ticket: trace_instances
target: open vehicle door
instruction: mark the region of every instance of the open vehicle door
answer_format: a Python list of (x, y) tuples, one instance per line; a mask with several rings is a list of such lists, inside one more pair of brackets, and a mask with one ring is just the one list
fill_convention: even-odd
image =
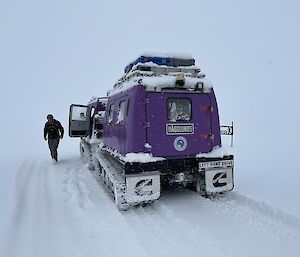
[(90, 119), (89, 110), (88, 106), (84, 105), (71, 104), (70, 108), (69, 117), (69, 136), (72, 137), (83, 137), (88, 135), (89, 128), (90, 124)]

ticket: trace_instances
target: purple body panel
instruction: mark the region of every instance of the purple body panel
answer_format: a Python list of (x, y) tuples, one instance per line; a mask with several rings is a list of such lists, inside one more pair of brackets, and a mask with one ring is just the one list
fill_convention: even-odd
[[(146, 92), (143, 86), (138, 85), (128, 90), (109, 98), (107, 105), (104, 127), (104, 135), (103, 140), (105, 145), (110, 148), (116, 150), (123, 155), (127, 153), (132, 153), (147, 152), (144, 146), (146, 142), (151, 145), (151, 153), (155, 156), (160, 156), (170, 158), (179, 158), (192, 157), (199, 153), (206, 153), (211, 151), (213, 147), (221, 144), (218, 110), (214, 92), (206, 93), (189, 93), (188, 91), (180, 93), (176, 92)], [(167, 109), (167, 98), (187, 98), (191, 99), (192, 107), (192, 115), (191, 120), (172, 122), (168, 120)], [(185, 134), (167, 135), (166, 128), (166, 124), (180, 124), (183, 123), (194, 124), (194, 130), (193, 134)], [(128, 114), (122, 122), (116, 123), (118, 114), (119, 104), (121, 100), (126, 100), (126, 109), (129, 102)], [(182, 151), (176, 150), (174, 146), (174, 140), (181, 136), (185, 138), (187, 145), (186, 149)], [(109, 106), (113, 103), (114, 105), (113, 121), (108, 125), (108, 114)]]
[[(147, 141), (152, 147), (152, 154), (155, 156), (172, 157), (193, 156), (201, 152), (204, 153), (210, 152), (215, 145), (215, 140), (212, 140), (213, 137), (217, 139), (220, 136), (214, 135), (217, 131), (213, 128), (220, 125), (215, 118), (214, 110), (217, 110), (215, 103), (211, 98), (211, 94), (187, 93), (149, 93), (145, 96), (148, 100), (147, 109), (147, 118), (148, 122), (147, 133)], [(181, 98), (190, 99), (192, 104), (192, 115), (190, 121), (180, 121), (172, 122), (168, 120), (167, 109), (167, 100), (170, 98)], [(167, 135), (166, 130), (166, 124), (194, 124), (194, 132), (191, 134), (183, 134)], [(174, 146), (174, 141), (179, 137), (185, 137), (187, 146), (184, 151), (177, 151)]]
[[(143, 86), (135, 86), (129, 90), (121, 93), (117, 95), (110, 97), (107, 105), (107, 109), (105, 117), (104, 130), (104, 136), (103, 141), (106, 146), (112, 149), (116, 150), (123, 155), (126, 155), (126, 153), (135, 152), (144, 152), (144, 147), (146, 134), (145, 123), (145, 109), (144, 100), (145, 92)], [(126, 100), (126, 108), (128, 108), (128, 114), (122, 122), (116, 123), (118, 112), (119, 103), (123, 100)], [(109, 125), (108, 120), (109, 108), (112, 103), (114, 104), (113, 121)], [(127, 107), (128, 103), (130, 107)]]

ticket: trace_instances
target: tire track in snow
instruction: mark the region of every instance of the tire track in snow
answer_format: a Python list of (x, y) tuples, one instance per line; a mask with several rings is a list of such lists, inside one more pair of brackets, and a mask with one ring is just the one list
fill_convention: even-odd
[(16, 202), (12, 221), (10, 230), (8, 232), (8, 241), (6, 249), (6, 256), (18, 256), (18, 247), (15, 246), (21, 246), (24, 250), (24, 251), (28, 250), (28, 246), (30, 245), (30, 238), (26, 235), (26, 231), (30, 225), (30, 218), (33, 214), (31, 204), (34, 200), (33, 190), (36, 178), (33, 174), (34, 174), (37, 165), (34, 161), (30, 160), (22, 164), (19, 169), (17, 173), (16, 190)]
[[(191, 191), (184, 190), (180, 192), (172, 192), (162, 196), (158, 201), (149, 206), (134, 208), (117, 216), (112, 215), (115, 220), (111, 222), (122, 224), (122, 218), (127, 223), (145, 250), (149, 256), (240, 256), (264, 256), (269, 253), (273, 256), (280, 256), (287, 252), (289, 257), (297, 256), (298, 247), (296, 242), (299, 234), (297, 227), (293, 228), (297, 223), (297, 219), (280, 211), (276, 212), (274, 208), (255, 201), (243, 200), (243, 196), (232, 193), (220, 198), (206, 199)], [(110, 222), (107, 216), (108, 212), (115, 213), (116, 208), (110, 198), (111, 204), (107, 203), (104, 208), (114, 208), (100, 213), (101, 219)], [(94, 212), (98, 211), (103, 207), (102, 203), (89, 200), (94, 203)], [(71, 183), (78, 183), (82, 178), (78, 177)], [(283, 238), (287, 238), (289, 242), (283, 243)], [(276, 222), (265, 222), (274, 218)], [(74, 192), (79, 191), (77, 185)], [(99, 227), (96, 221), (94, 227)], [(99, 189), (92, 193), (98, 193)], [(102, 194), (106, 195), (102, 189)], [(232, 196), (234, 200), (230, 200)]]
[[(16, 179), (16, 194), (15, 192), (16, 198), (15, 209), (13, 221), (13, 224), (15, 228), (18, 228), (22, 223), (24, 216), (22, 213), (25, 208), (23, 207), (27, 204), (26, 203), (28, 192), (28, 185), (33, 182), (30, 178), (35, 168), (36, 164), (29, 160), (22, 164), (17, 173), (18, 175)], [(14, 228), (10, 229), (14, 232)]]
[(78, 167), (74, 168), (70, 168), (65, 174), (65, 178), (63, 180), (64, 187), (63, 192), (66, 194), (65, 201), (68, 202), (72, 203), (73, 205), (78, 207), (78, 210), (87, 210), (91, 209), (95, 207), (95, 205), (90, 201), (89, 194), (90, 193), (86, 186), (82, 180), (83, 180), (85, 176), (83, 175), (82, 168)]
[[(80, 245), (80, 238), (78, 238), (76, 229), (77, 225), (61, 197), (61, 190), (59, 179), (56, 175), (62, 171), (58, 165), (53, 165), (50, 161), (36, 160), (30, 160), (18, 170), (16, 199), (17, 201), (14, 212), (14, 216), (8, 239), (5, 257), (23, 257), (63, 256), (74, 256), (83, 251), (76, 245)], [(64, 237), (64, 243), (60, 242), (62, 237)], [(66, 248), (69, 255), (66, 255)], [(71, 247), (68, 249), (66, 245)]]
[(292, 215), (288, 214), (277, 208), (269, 205), (269, 204), (255, 200), (243, 195), (236, 192), (230, 192), (224, 196), (212, 198), (211, 200), (219, 204), (224, 204), (225, 202), (225, 206), (229, 207), (230, 205), (231, 209), (236, 204), (240, 206), (242, 209), (242, 206), (249, 208), (254, 212), (261, 213), (273, 219), (277, 219), (279, 223), (285, 224), (291, 227), (293, 227), (297, 230), (300, 230), (300, 220), (299, 218)]
[(221, 214), (240, 224), (239, 226), (245, 230), (250, 237), (254, 237), (259, 243), (263, 242), (273, 248), (273, 256), (278, 256), (285, 254), (288, 256), (300, 256), (300, 222), (299, 218), (293, 216), (285, 213), (284, 212), (265, 203), (257, 201), (242, 195), (235, 192), (231, 192), (224, 197), (213, 199), (213, 206), (219, 206)]
[[(129, 210), (128, 213), (124, 214), (128, 223), (135, 232), (137, 237), (141, 242), (149, 256), (159, 256), (168, 257), (185, 256), (180, 247), (178, 247), (174, 241), (169, 236), (164, 229), (159, 226), (157, 222), (157, 216), (155, 212), (149, 211), (151, 208), (151, 206), (149, 210), (148, 207), (137, 207), (133, 210)], [(172, 247), (172, 252), (167, 250)]]
[(15, 214), (11, 221), (10, 232), (7, 238), (6, 248), (3, 256), (8, 257), (62, 257), (135, 256), (147, 256), (144, 250), (132, 231), (125, 221), (121, 213), (116, 209), (114, 204), (101, 188), (92, 175), (82, 164), (78, 158), (68, 159), (54, 165), (47, 161), (40, 159), (31, 159), (19, 168), (17, 180)]
[(248, 198), (237, 193), (229, 193), (221, 197), (210, 199), (204, 198), (193, 192), (186, 190), (170, 192), (163, 192), (161, 199), (149, 206), (131, 209), (125, 216), (128, 222), (135, 232), (150, 256), (211, 256), (279, 256), (299, 257), (300, 253), (300, 232), (299, 219), (289, 215), (266, 204)]
[[(179, 215), (171, 208), (162, 201), (162, 202), (154, 207), (160, 215), (161, 219), (158, 219), (158, 224), (166, 230), (172, 232), (168, 232), (170, 237), (181, 246), (184, 255), (177, 255), (180, 256), (193, 256), (197, 257), (202, 256), (208, 257), (209, 256), (220, 256), (224, 257), (228, 256), (222, 244), (215, 240), (214, 236), (210, 236), (203, 228), (196, 223), (191, 223), (186, 220), (186, 214)], [(199, 248), (196, 252), (197, 246)]]
[(87, 169), (86, 165), (82, 164), (78, 157), (66, 165), (64, 175), (62, 179), (63, 189), (63, 197), (65, 202), (70, 208), (80, 223), (80, 235), (82, 239), (81, 245), (84, 245), (84, 249), (80, 256), (96, 256), (113, 256), (147, 256), (142, 247), (125, 221), (122, 214), (116, 208), (111, 198), (107, 195), (102, 187), (96, 180), (92, 173)]
[[(292, 217), (288, 220), (288, 215), (269, 206), (246, 198), (236, 193), (231, 193), (215, 200), (204, 199), (194, 192), (180, 192), (185, 196), (186, 200), (182, 202), (182, 195), (177, 197), (173, 195), (160, 199), (162, 200), (158, 207), (161, 212), (166, 214), (169, 219), (175, 223), (174, 225), (178, 227), (182, 224), (193, 234), (193, 238), (197, 238), (201, 243), (206, 242), (211, 249), (219, 249), (223, 256), (264, 256), (264, 252), (268, 252), (272, 256), (299, 256), (300, 252), (300, 231), (296, 217)], [(199, 253), (203, 252), (199, 246)], [(210, 255), (208, 251), (204, 256)], [(200, 256), (202, 255), (190, 255), (193, 256)]]
[(208, 257), (218, 256), (233, 257), (268, 256), (277, 257), (281, 256), (300, 257), (300, 223), (298, 219), (268, 205), (251, 199), (234, 192), (221, 197), (206, 199), (191, 191), (186, 190), (162, 192), (162, 197), (150, 206), (133, 208), (126, 212), (119, 212), (112, 201), (90, 172), (83, 166), (78, 157), (52, 165), (46, 161), (35, 159), (25, 162), (19, 170), (19, 175), (17, 179), (17, 200), (12, 226), (10, 231), (6, 257), (47, 257), (122, 256), (167, 256)]
[[(126, 215), (127, 221), (132, 227), (137, 235), (142, 241), (142, 243), (149, 254), (149, 256), (170, 256), (179, 257), (183, 256), (190, 257), (195, 256), (199, 257), (201, 256), (210, 257), (221, 256), (226, 257), (227, 255), (222, 246), (217, 243), (214, 238), (206, 234), (205, 231), (195, 224), (191, 224), (185, 220), (185, 214), (177, 215), (172, 208), (163, 203), (169, 198), (164, 196), (160, 199), (151, 205), (144, 207), (140, 207), (130, 210), (129, 215)], [(180, 201), (178, 203), (180, 207)]]

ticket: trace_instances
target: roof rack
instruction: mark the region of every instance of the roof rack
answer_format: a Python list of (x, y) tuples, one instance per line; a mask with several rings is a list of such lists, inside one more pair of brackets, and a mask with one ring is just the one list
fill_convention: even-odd
[(136, 65), (132, 70), (130, 73), (126, 74), (117, 81), (113, 87), (115, 89), (121, 87), (122, 84), (131, 80), (134, 78), (141, 77), (158, 77), (162, 75), (174, 76), (183, 75), (186, 77), (198, 78), (200, 79), (205, 77), (205, 74), (201, 73), (199, 68), (189, 67), (162, 67), (158, 66), (140, 65)]
[(195, 64), (195, 60), (192, 58), (179, 58), (173, 57), (175, 58), (168, 57), (150, 56), (146, 56), (142, 55), (133, 62), (126, 66), (124, 70), (125, 73), (129, 73), (132, 69), (133, 67), (139, 63), (145, 64), (146, 63), (153, 63), (160, 66), (168, 66), (172, 67), (185, 66), (194, 66)]
[[(200, 86), (203, 90), (203, 86), (208, 86), (207, 89), (211, 88), (211, 84), (206, 80), (202, 80), (207, 76), (201, 72), (200, 68), (195, 66), (195, 60), (192, 58), (177, 58), (150, 56), (141, 56), (133, 62), (128, 65), (125, 69), (125, 74), (114, 84), (113, 89), (108, 91), (107, 94), (108, 96), (129, 88), (131, 86), (138, 84), (145, 84), (143, 83), (152, 84), (153, 81), (153, 88), (160, 89), (166, 88), (164, 85), (167, 80), (168, 87), (170, 87), (169, 80), (166, 78), (174, 78), (174, 87), (176, 87), (176, 81), (177, 77), (183, 77), (186, 82), (184, 88), (188, 90), (197, 88)], [(154, 80), (150, 82), (149, 79), (153, 78)], [(154, 86), (157, 83), (162, 85)], [(149, 87), (151, 85), (145, 85)]]
[(164, 74), (166, 75), (172, 73), (190, 73), (195, 75), (201, 72), (202, 71), (198, 68), (194, 67), (171, 67), (165, 66), (167, 67), (161, 66), (142, 65), (138, 64), (140, 65), (136, 65), (132, 70), (133, 71), (139, 70), (140, 71), (145, 71), (152, 72), (156, 74)]

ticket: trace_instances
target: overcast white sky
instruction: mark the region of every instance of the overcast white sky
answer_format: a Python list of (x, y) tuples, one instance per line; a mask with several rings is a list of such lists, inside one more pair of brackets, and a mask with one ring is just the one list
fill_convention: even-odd
[[(299, 167), (294, 164), (298, 158), (298, 152), (300, 123), (298, 110), (300, 42), (299, 21), (300, 1), (257, 1), (206, 1), (200, 0), (172, 1), (168, 0), (136, 1), (76, 1), (0, 0), (0, 80), (2, 113), (0, 130), (2, 135), (0, 160), (2, 164), (1, 176), (5, 179), (8, 173), (30, 155), (48, 151), (42, 136), (42, 131), (47, 113), (51, 113), (62, 122), (67, 131), (68, 108), (71, 103), (86, 103), (91, 96), (103, 96), (106, 92), (121, 75), (126, 64), (143, 52), (176, 52), (193, 54), (196, 62), (214, 83), (222, 122), (227, 123), (234, 121), (236, 126), (236, 186), (238, 190), (273, 203), (300, 215), (300, 208), (294, 206), (295, 195), (299, 194), (297, 178), (300, 179)], [(77, 142), (66, 138), (63, 145), (77, 146)], [(7, 165), (14, 160), (14, 166)], [(285, 201), (287, 195), (291, 201)]]

